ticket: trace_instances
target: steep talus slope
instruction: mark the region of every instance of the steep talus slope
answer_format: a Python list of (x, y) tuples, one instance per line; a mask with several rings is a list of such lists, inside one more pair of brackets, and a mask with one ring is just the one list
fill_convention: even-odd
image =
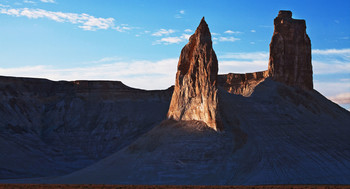
[(46, 176), (65, 174), (84, 167), (119, 150), (163, 120), (169, 106), (172, 89), (165, 91), (147, 91), (130, 88), (117, 81), (93, 81), (55, 82), (43, 79), (16, 78), (10, 77), (0, 77), (0, 118), (0, 152), (0, 178), (16, 178)]
[[(234, 97), (226, 93), (222, 96), (225, 100), (224, 112), (229, 112), (239, 118), (242, 131), (247, 134), (247, 145), (255, 149), (253, 156), (247, 156), (245, 160), (240, 164), (242, 168), (251, 170), (249, 174), (239, 174), (241, 178), (244, 178), (243, 182), (233, 179), (232, 183), (247, 184), (297, 184), (318, 183), (320, 184), (331, 183), (345, 184), (349, 182), (350, 158), (350, 142), (348, 138), (350, 131), (348, 124), (350, 121), (350, 113), (327, 99), (316, 91), (307, 91), (296, 88), (289, 87), (268, 79), (258, 85), (251, 97), (247, 98), (241, 97)], [(252, 159), (250, 164), (245, 163), (248, 159)], [(242, 151), (247, 150), (243, 146)]]
[(223, 132), (216, 132), (206, 126), (203, 122), (193, 121), (166, 121), (151, 130), (127, 147), (89, 167), (65, 176), (51, 179), (36, 180), (32, 182), (47, 183), (89, 183), (120, 184), (192, 184), (199, 185), (224, 184), (247, 184), (251, 185), (260, 184), (324, 184), (328, 183), (337, 184), (345, 184), (349, 182), (350, 158), (350, 142), (348, 138), (350, 131), (350, 113), (327, 99), (315, 91), (306, 91), (281, 84), (268, 78), (257, 86), (253, 94), (249, 97), (231, 94), (220, 88), (219, 99), (222, 103), (220, 111), (224, 112), (222, 118), (225, 126)]

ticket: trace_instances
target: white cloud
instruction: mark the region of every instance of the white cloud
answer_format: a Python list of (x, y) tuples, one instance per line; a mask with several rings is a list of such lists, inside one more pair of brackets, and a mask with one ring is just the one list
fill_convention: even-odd
[(252, 33), (255, 33), (257, 31), (255, 30), (251, 30)]
[(181, 36), (171, 37), (167, 37), (161, 38), (161, 39), (156, 41), (153, 43), (154, 45), (159, 44), (163, 44), (167, 45), (172, 44), (177, 44), (181, 42), (187, 41), (191, 35), (187, 34), (183, 34)]
[(185, 28), (184, 32), (190, 33), (194, 31), (190, 29), (186, 29)]
[(159, 40), (156, 40), (160, 43), (168, 44), (179, 43), (183, 41), (183, 39), (179, 37), (166, 37), (164, 38), (163, 38)]
[(93, 63), (108, 63), (120, 61), (123, 59), (121, 57), (117, 57), (115, 56), (113, 57), (105, 57), (98, 60), (92, 61), (90, 62)]
[(242, 53), (226, 53), (220, 56), (219, 57), (219, 58), (224, 59), (230, 59), (247, 60), (262, 60), (266, 61), (266, 65), (267, 64), (269, 57), (269, 53), (267, 52), (244, 52)]
[(14, 16), (19, 17), (26, 17), (31, 19), (46, 18), (58, 22), (66, 22), (74, 24), (78, 24), (78, 27), (84, 30), (88, 30), (93, 31), (101, 29), (114, 29), (121, 32), (126, 30), (130, 30), (131, 28), (125, 25), (117, 26), (116, 27), (114, 23), (115, 19), (113, 18), (103, 18), (95, 17), (85, 13), (80, 14), (74, 13), (69, 13), (49, 11), (41, 9), (18, 8), (18, 9), (11, 8), (5, 9), (7, 8), (0, 8), (0, 14), (5, 14)]
[(318, 49), (314, 49), (313, 51), (312, 49), (313, 69), (315, 74), (323, 74), (342, 73), (349, 73), (350, 75), (350, 49), (326, 49), (322, 50)]
[(235, 73), (247, 73), (261, 71), (267, 70), (268, 65), (267, 63), (269, 62), (262, 60), (225, 60), (219, 62), (219, 72), (220, 74)]
[(234, 42), (240, 40), (239, 38), (231, 37), (221, 37), (220, 36), (219, 41), (224, 42)]
[(267, 70), (268, 65), (269, 53), (267, 52), (244, 52), (240, 53), (226, 53), (222, 55), (218, 55), (219, 63), (219, 72), (220, 74), (231, 73), (246, 73), (260, 71)]
[(346, 92), (348, 93), (342, 93), (335, 96), (333, 96), (329, 97), (329, 99), (336, 103), (341, 104), (350, 104), (350, 92)]
[(338, 95), (344, 93), (349, 93), (350, 91), (350, 84), (349, 82), (339, 81), (329, 82), (331, 81), (325, 82), (321, 82), (316, 80), (315, 82), (314, 80), (314, 88), (324, 95), (330, 98)]
[(11, 6), (7, 5), (0, 4), (0, 7), (6, 7), (4, 8), (9, 7)]
[(55, 0), (40, 0), (41, 2), (46, 3), (55, 3)]
[(212, 32), (211, 35), (213, 36), (217, 36), (221, 34), (213, 32)]
[(312, 62), (313, 66), (313, 70), (314, 74), (327, 74), (344, 73), (349, 73), (350, 75), (350, 62), (343, 62), (336, 60), (324, 62), (323, 62), (315, 60)]
[(228, 30), (223, 33), (230, 34), (239, 34), (243, 32), (237, 31)]
[(312, 49), (312, 54), (327, 55), (344, 55), (348, 57), (350, 57), (350, 49), (328, 49), (322, 50), (318, 49), (314, 49), (313, 51)]
[(96, 61), (97, 62), (109, 61), (112, 63), (91, 66), (87, 67), (69, 68), (62, 69), (51, 66), (43, 66), (43, 65), (14, 68), (0, 68), (0, 75), (26, 77), (47, 78), (53, 80), (118, 80), (132, 87), (148, 89), (164, 89), (169, 87), (175, 83), (175, 76), (177, 68), (177, 58), (167, 59), (156, 61), (148, 61), (144, 60), (127, 62), (123, 61), (113, 61), (114, 57), (109, 57)]
[(152, 36), (158, 36), (159, 37), (164, 35), (168, 35), (176, 32), (174, 31), (176, 30), (171, 29), (165, 30), (167, 29), (160, 29), (160, 30), (152, 34)]
[(181, 16), (185, 15), (185, 10), (181, 10), (177, 12), (179, 13), (174, 16), (176, 18), (184, 18)]
[(127, 25), (123, 24), (120, 26), (116, 26), (112, 28), (116, 30), (116, 31), (123, 32), (133, 29)]
[(24, 0), (23, 2), (25, 3), (32, 4), (36, 4), (36, 2), (28, 0)]

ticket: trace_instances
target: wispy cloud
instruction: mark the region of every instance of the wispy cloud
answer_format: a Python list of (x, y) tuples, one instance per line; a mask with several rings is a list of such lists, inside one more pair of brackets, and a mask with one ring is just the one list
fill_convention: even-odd
[(244, 73), (260, 71), (267, 70), (269, 53), (267, 52), (243, 52), (241, 53), (227, 53), (220, 55), (218, 55), (219, 63), (219, 72), (220, 74), (231, 73)]
[(269, 58), (269, 53), (267, 52), (244, 52), (242, 53), (226, 53), (220, 56), (219, 57), (219, 58), (224, 59), (230, 59), (247, 60), (265, 60), (267, 62)]
[(243, 32), (237, 31), (228, 30), (223, 33), (227, 34), (240, 34)]
[(350, 49), (327, 49), (323, 50), (317, 49), (316, 49), (312, 50), (313, 55), (314, 54), (327, 55), (343, 55), (349, 58), (350, 58)]
[(55, 3), (55, 0), (40, 0), (41, 2), (46, 3)]
[(350, 75), (350, 49), (326, 49), (322, 50), (318, 49), (314, 49), (313, 51), (312, 49), (313, 69), (315, 74), (323, 74), (342, 73), (349, 73)]
[(11, 6), (7, 5), (0, 4), (0, 7), (3, 7), (6, 8)]
[(83, 67), (62, 69), (51, 66), (43, 66), (43, 65), (14, 68), (0, 68), (0, 75), (27, 77), (47, 78), (53, 80), (119, 80), (132, 87), (148, 89), (164, 89), (169, 87), (174, 84), (175, 80), (176, 69), (178, 58), (169, 59), (165, 59), (157, 61), (150, 61), (144, 60), (127, 62), (123, 61), (113, 60), (116, 57), (107, 57), (95, 62), (108, 62), (110, 63), (101, 64), (87, 67)]
[(23, 3), (34, 4), (36, 4), (36, 2), (28, 0), (24, 0)]
[(189, 29), (185, 29), (184, 32), (189, 33), (193, 32), (193, 30)]
[(77, 24), (80, 29), (94, 31), (101, 29), (113, 29), (120, 32), (132, 29), (125, 25), (115, 26), (115, 18), (107, 18), (95, 17), (91, 15), (84, 13), (80, 14), (74, 13), (69, 13), (49, 11), (41, 9), (19, 8), (0, 8), (0, 14), (4, 14), (19, 17), (26, 17), (31, 19), (46, 18), (57, 22), (61, 22), (61, 23), (65, 22), (73, 24)]
[(178, 13), (173, 17), (178, 18), (183, 18), (183, 15), (185, 15), (185, 10), (182, 10), (178, 11)]
[(257, 31), (255, 30), (249, 30), (253, 33), (255, 33)]
[(174, 31), (176, 30), (170, 29), (166, 30), (168, 29), (160, 29), (160, 30), (152, 34), (152, 36), (158, 36), (158, 37), (171, 34), (176, 32)]
[(338, 95), (341, 94), (349, 93), (350, 91), (350, 82), (346, 81), (340, 81), (342, 80), (334, 81), (316, 81), (318, 80), (314, 81), (314, 88), (329, 98), (333, 98)]
[(348, 93), (342, 93), (335, 96), (333, 96), (329, 97), (329, 99), (336, 103), (341, 104), (350, 104), (350, 92), (346, 92)]
[(231, 37), (221, 37), (220, 36), (219, 41), (224, 42), (234, 42), (240, 40), (239, 38)]
[(181, 42), (187, 41), (189, 39), (190, 35), (188, 34), (182, 34), (181, 36), (171, 37), (165, 37), (158, 40), (153, 43), (154, 45), (159, 44), (163, 44), (167, 45), (172, 44), (177, 44)]

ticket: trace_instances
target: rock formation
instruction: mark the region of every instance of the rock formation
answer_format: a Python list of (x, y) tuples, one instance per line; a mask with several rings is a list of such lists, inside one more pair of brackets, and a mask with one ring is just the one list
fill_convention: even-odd
[(171, 102), (167, 116), (169, 119), (180, 120), (197, 120), (205, 122), (207, 125), (215, 130), (220, 130), (222, 126), (218, 109), (217, 83), (218, 63), (216, 55), (212, 47), (211, 33), (210, 32), (208, 26), (203, 17), (198, 27), (193, 35), (189, 38), (189, 43), (185, 45), (181, 52), (178, 64), (178, 70), (176, 76), (175, 86)]
[(218, 85), (223, 87), (227, 92), (234, 94), (245, 96), (250, 96), (253, 92), (256, 86), (263, 81), (268, 77), (268, 71), (266, 70), (267, 71), (248, 73), (242, 74), (232, 73), (221, 75), (218, 76)]
[(293, 19), (291, 11), (280, 11), (278, 15), (274, 20), (274, 31), (271, 43), (270, 43), (269, 74), (274, 80), (284, 83), (291, 86), (296, 86), (304, 89), (311, 90), (313, 89), (313, 84), (311, 58), (311, 43), (309, 38), (306, 32), (306, 27), (305, 20), (301, 20)]

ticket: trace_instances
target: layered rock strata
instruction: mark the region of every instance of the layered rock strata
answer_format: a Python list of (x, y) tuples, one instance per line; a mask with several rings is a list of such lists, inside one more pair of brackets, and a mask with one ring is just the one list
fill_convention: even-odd
[(292, 11), (280, 11), (278, 15), (274, 20), (274, 31), (271, 43), (270, 44), (270, 54), (268, 71), (270, 76), (275, 80), (291, 86), (294, 86), (309, 90), (313, 90), (313, 82), (311, 58), (311, 42), (306, 32), (306, 27), (305, 20), (292, 19)]
[(234, 94), (245, 96), (250, 96), (253, 92), (255, 87), (260, 83), (265, 80), (268, 76), (268, 71), (264, 71), (260, 72), (248, 73), (242, 74), (232, 73), (221, 75), (218, 76), (218, 85), (222, 87), (228, 92)]
[(189, 43), (185, 45), (181, 52), (178, 64), (178, 70), (177, 70), (175, 86), (167, 117), (170, 119), (179, 120), (197, 120), (202, 121), (215, 130), (220, 130), (222, 127), (221, 119), (218, 110), (217, 79), (218, 67), (218, 63), (216, 55), (212, 47), (211, 33), (210, 32), (208, 26), (203, 17), (198, 27), (193, 35), (189, 38)]

